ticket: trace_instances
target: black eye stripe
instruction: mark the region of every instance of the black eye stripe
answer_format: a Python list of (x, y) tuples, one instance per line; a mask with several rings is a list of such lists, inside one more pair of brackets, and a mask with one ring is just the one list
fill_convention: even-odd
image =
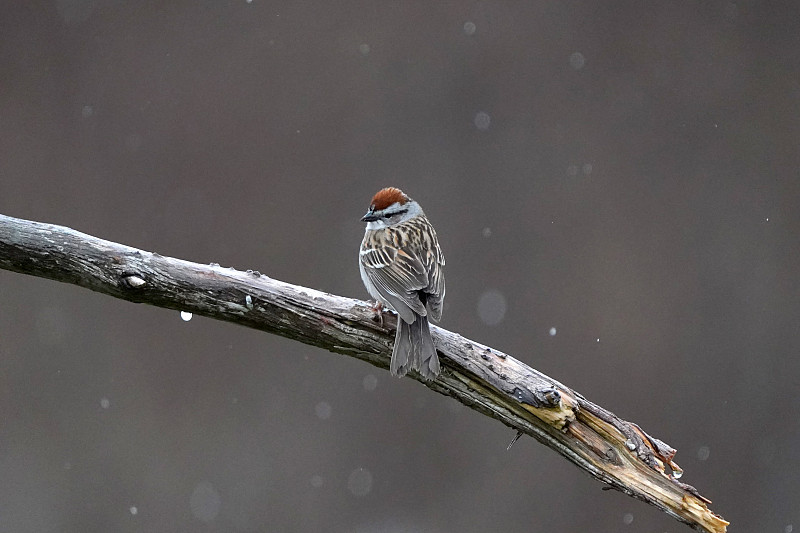
[(384, 218), (390, 218), (407, 213), (408, 209), (407, 208), (401, 210), (390, 213), (388, 213), (384, 214)]

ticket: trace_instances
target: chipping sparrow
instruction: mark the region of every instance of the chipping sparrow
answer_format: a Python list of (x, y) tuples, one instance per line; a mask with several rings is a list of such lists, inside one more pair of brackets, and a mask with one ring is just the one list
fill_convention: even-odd
[(443, 268), (445, 261), (434, 230), (418, 203), (395, 187), (381, 189), (373, 198), (368, 211), (360, 220), (367, 222), (365, 235), (360, 248), (359, 259), (361, 278), (368, 292), (377, 302), (390, 308), (398, 314), (397, 329), (390, 367), (391, 375), (403, 376), (411, 369), (416, 369), (425, 380), (434, 380), (441, 370), (436, 350), (431, 337), (428, 318), (438, 321), (441, 317), (445, 288)]

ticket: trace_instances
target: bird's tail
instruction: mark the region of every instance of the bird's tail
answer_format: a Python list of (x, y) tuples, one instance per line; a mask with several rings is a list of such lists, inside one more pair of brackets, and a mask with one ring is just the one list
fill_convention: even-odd
[(441, 370), (436, 350), (432, 340), (427, 317), (415, 314), (415, 321), (409, 324), (398, 316), (398, 324), (390, 367), (391, 374), (398, 377), (406, 375), (409, 369), (417, 370), (423, 378), (430, 381), (436, 378)]

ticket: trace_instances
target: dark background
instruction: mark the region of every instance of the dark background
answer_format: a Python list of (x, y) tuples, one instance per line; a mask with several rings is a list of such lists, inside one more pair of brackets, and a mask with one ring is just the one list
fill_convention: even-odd
[[(369, 199), (381, 186), (397, 185), (420, 202), (436, 227), (448, 261), (444, 327), (507, 352), (568, 385), (677, 448), (685, 476), (738, 531), (788, 532), (800, 528), (798, 460), (800, 433), (800, 306), (798, 302), (800, 163), (800, 10), (794, 2), (345, 2), (142, 2), (64, 0), (5, 3), (0, 13), (0, 213), (63, 225), (110, 240), (189, 260), (260, 271), (274, 278), (338, 294), (366, 298), (355, 261)], [(689, 531), (658, 510), (602, 487), (556, 454), (526, 437), (506, 452), (513, 431), (421, 386), (356, 360), (203, 317), (184, 322), (177, 312), (128, 303), (75, 287), (0, 271), (0, 531), (442, 531)]]

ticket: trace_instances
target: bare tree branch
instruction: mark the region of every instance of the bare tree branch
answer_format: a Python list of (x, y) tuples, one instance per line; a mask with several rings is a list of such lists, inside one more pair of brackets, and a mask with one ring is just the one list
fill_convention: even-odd
[[(281, 282), (254, 271), (243, 272), (217, 265), (204, 265), (172, 258), (92, 237), (65, 227), (0, 216), (0, 268), (78, 285), (125, 300), (190, 312), (270, 332), (388, 368), (396, 318), (386, 313), (382, 326), (373, 320), (374, 316), (367, 303)], [(562, 384), (503, 353), (436, 326), (431, 330), (445, 370), (440, 377), (426, 385), (545, 444), (609, 487), (651, 504), (698, 531), (724, 532), (728, 523), (708, 508), (709, 501), (694, 488), (677, 480), (682, 472), (673, 461), (675, 450)]]

